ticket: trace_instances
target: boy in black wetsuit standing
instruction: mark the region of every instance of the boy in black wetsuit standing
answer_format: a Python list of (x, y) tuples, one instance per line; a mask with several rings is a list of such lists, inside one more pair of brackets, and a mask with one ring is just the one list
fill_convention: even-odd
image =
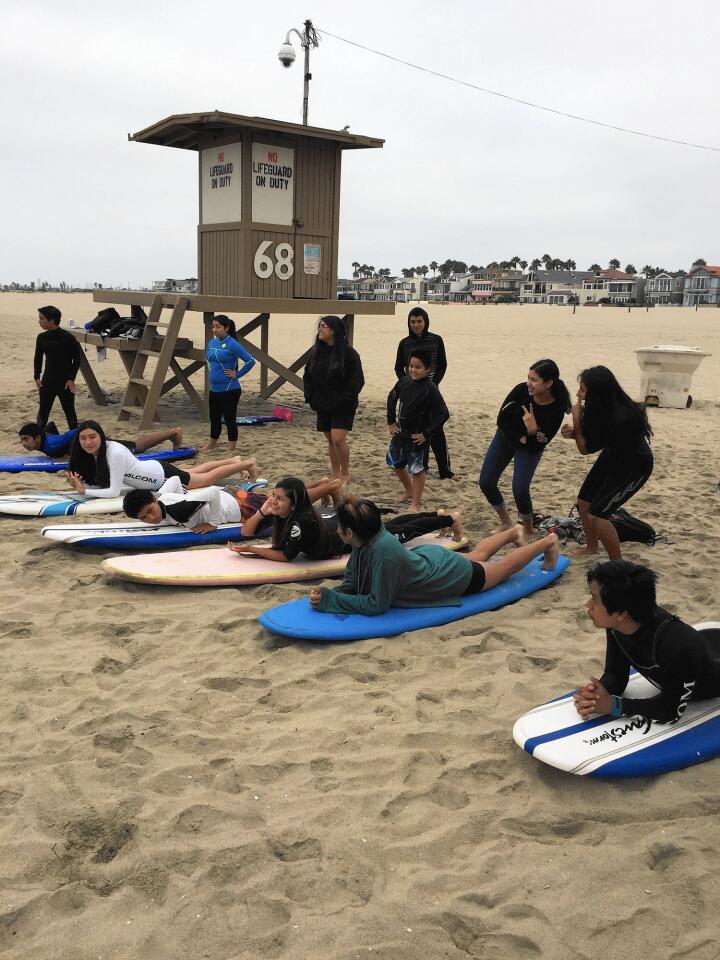
[(37, 336), (34, 358), (34, 379), (39, 392), (39, 408), (36, 420), (41, 429), (47, 422), (55, 397), (59, 399), (67, 420), (68, 428), (71, 430), (79, 426), (74, 404), (75, 380), (80, 367), (80, 345), (72, 334), (60, 328), (61, 312), (55, 306), (42, 307), (38, 312), (38, 321), (43, 332)]
[[(398, 345), (394, 369), (398, 381), (406, 374), (411, 352), (417, 349), (425, 350), (430, 355), (430, 380), (439, 386), (447, 371), (447, 361), (443, 338), (439, 334), (429, 332), (429, 315), (423, 308), (417, 307), (410, 310), (408, 317), (408, 336), (402, 339)], [(430, 445), (437, 463), (440, 479), (454, 479), (456, 475), (451, 466), (445, 434), (441, 425), (437, 431), (430, 436)]]
[[(656, 574), (647, 568), (620, 559), (593, 565), (586, 575), (591, 594), (587, 604), (588, 614), (596, 627), (605, 629), (607, 640), (605, 669), (601, 678), (592, 677), (588, 683), (577, 690), (574, 696), (577, 711), (584, 720), (593, 714), (639, 716), (661, 723), (675, 722), (681, 718), (689, 701), (720, 697), (720, 630), (696, 630), (656, 604)], [(623, 696), (629, 677), (631, 666), (658, 688), (658, 695), (645, 699), (634, 699)]]
[(407, 365), (407, 374), (400, 379), (389, 393), (387, 401), (387, 421), (391, 438), (386, 457), (387, 464), (394, 470), (404, 489), (403, 502), (411, 501), (411, 509), (418, 512), (425, 483), (428, 460), (429, 439), (440, 430), (449, 416), (445, 403), (437, 387), (430, 378), (431, 356), (423, 349), (413, 349), (410, 354)]

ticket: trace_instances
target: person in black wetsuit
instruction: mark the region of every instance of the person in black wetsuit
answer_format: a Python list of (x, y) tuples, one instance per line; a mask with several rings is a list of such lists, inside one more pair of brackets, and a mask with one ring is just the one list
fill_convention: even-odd
[[(613, 717), (638, 716), (661, 723), (671, 723), (681, 718), (690, 701), (720, 697), (720, 630), (709, 629), (699, 632), (656, 604), (656, 574), (648, 568), (619, 559), (593, 565), (586, 574), (591, 596), (587, 603), (587, 612), (595, 626), (606, 630), (606, 653), (604, 674), (599, 678), (591, 677), (587, 684), (577, 689), (574, 696), (576, 709), (584, 720), (593, 714), (608, 714)], [(649, 698), (635, 699), (623, 696), (629, 677), (631, 666), (658, 688), (658, 695)]]
[(533, 531), (533, 510), (530, 492), (530, 485), (544, 451), (560, 428), (564, 415), (571, 410), (570, 396), (554, 361), (542, 358), (531, 366), (526, 381), (515, 386), (503, 402), (497, 418), (497, 430), (484, 459), (479, 479), (481, 491), (498, 515), (501, 529), (509, 529), (513, 523), (498, 485), (499, 478), (513, 460), (512, 490), (518, 513), (518, 522), (522, 523), (527, 535)]
[(72, 334), (60, 328), (61, 312), (54, 306), (42, 307), (38, 312), (38, 322), (43, 331), (37, 336), (34, 357), (34, 378), (39, 394), (39, 408), (36, 422), (41, 426), (46, 425), (55, 397), (59, 399), (67, 420), (68, 428), (72, 430), (77, 427), (78, 421), (74, 406), (75, 388), (75, 380), (80, 367), (81, 348), (78, 342)]
[(411, 501), (413, 511), (419, 511), (422, 494), (425, 484), (428, 461), (429, 438), (447, 421), (449, 414), (445, 403), (437, 387), (430, 378), (431, 358), (427, 351), (417, 348), (411, 351), (407, 367), (408, 373), (399, 380), (390, 392), (387, 399), (387, 417), (390, 439), (385, 461), (395, 472), (404, 489), (404, 495), (401, 502)]
[[(278, 482), (266, 501), (258, 510), (255, 517), (247, 520), (243, 526), (243, 534), (248, 537), (254, 535), (257, 529), (272, 516), (272, 547), (255, 546), (251, 544), (227, 544), (232, 551), (242, 556), (253, 556), (280, 562), (290, 562), (302, 554), (312, 560), (326, 559), (350, 552), (350, 548), (342, 541), (337, 532), (337, 519), (334, 512), (329, 516), (319, 514), (312, 506), (311, 499), (315, 491), (298, 478), (284, 478)], [(424, 534), (444, 530), (458, 542), (463, 537), (461, 515), (456, 511), (445, 513), (438, 511), (398, 516), (384, 523), (384, 528), (402, 544)]]
[[(429, 378), (438, 386), (444, 378), (447, 368), (446, 352), (443, 339), (439, 334), (429, 332), (429, 315), (423, 308), (415, 307), (408, 313), (408, 336), (402, 339), (398, 345), (394, 369), (398, 381), (406, 374), (411, 352), (416, 349), (421, 349), (429, 353), (431, 361)], [(457, 475), (452, 468), (442, 423), (437, 431), (430, 436), (430, 445), (437, 463), (440, 479), (454, 479)]]
[(576, 555), (592, 555), (598, 553), (598, 541), (603, 544), (611, 560), (621, 559), (619, 536), (609, 518), (613, 511), (624, 504), (645, 484), (652, 473), (654, 464), (653, 456), (648, 442), (652, 434), (645, 410), (626, 394), (611, 371), (606, 366), (596, 366), (581, 371), (576, 403), (572, 407), (573, 425), (563, 425), (561, 432), (566, 439), (574, 439), (581, 454), (587, 455), (601, 451), (578, 492), (577, 504), (586, 538), (587, 547), (574, 551)]
[(320, 319), (315, 343), (303, 373), (304, 399), (316, 413), (317, 419), (316, 429), (324, 434), (328, 443), (328, 453), (333, 478), (339, 479), (343, 485), (348, 482), (350, 449), (347, 440), (347, 435), (352, 429), (359, 396), (365, 382), (359, 354), (348, 343), (345, 323), (338, 316), (325, 316)]

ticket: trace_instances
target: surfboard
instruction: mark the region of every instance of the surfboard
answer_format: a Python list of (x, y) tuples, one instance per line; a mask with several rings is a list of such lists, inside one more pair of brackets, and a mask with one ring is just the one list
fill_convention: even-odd
[[(109, 558), (103, 561), (102, 568), (106, 575), (150, 584), (187, 587), (246, 586), (273, 583), (297, 582), (342, 576), (349, 554), (323, 560), (310, 560), (301, 558), (285, 563), (253, 557), (241, 557), (226, 548), (197, 551), (185, 551)], [(410, 541), (406, 546), (410, 548), (430, 543), (442, 545), (449, 549), (459, 549), (468, 545), (468, 540), (455, 541), (437, 538), (435, 534), (428, 534)]]
[(68, 546), (112, 550), (173, 550), (205, 545), (221, 545), (243, 539), (242, 526), (238, 524), (225, 524), (206, 534), (197, 534), (184, 527), (164, 524), (147, 524), (129, 519), (126, 523), (86, 524), (60, 524), (43, 527), (41, 533), (46, 539)]
[[(26, 453), (21, 455), (13, 456), (0, 456), (0, 472), (18, 473), (23, 472), (58, 472), (67, 470), (68, 466), (67, 460), (57, 459), (41, 454)], [(138, 460), (148, 460), (171, 461), (182, 460), (197, 456), (197, 448), (179, 448), (177, 449), (168, 449), (152, 450), (136, 455)]]
[(321, 613), (312, 608), (307, 598), (292, 601), (273, 608), (261, 614), (259, 621), (263, 627), (277, 634), (297, 639), (321, 641), (344, 641), (390, 637), (406, 632), (442, 625), (484, 612), (494, 610), (527, 596), (555, 582), (569, 565), (569, 560), (561, 555), (553, 571), (541, 570), (541, 559), (537, 558), (502, 584), (481, 593), (463, 597), (457, 606), (407, 608), (393, 607), (385, 613), (375, 616), (352, 614)]
[[(123, 498), (127, 488), (117, 498), (92, 498), (78, 494), (60, 493), (38, 493), (4, 496), (0, 497), (0, 514), (35, 517), (55, 517), (81, 515), (123, 513)], [(249, 482), (242, 482), (235, 485), (248, 489), (267, 484), (265, 479)]]
[[(670, 724), (657, 723), (641, 717), (623, 716), (617, 719), (599, 715), (583, 722), (575, 710), (572, 691), (535, 708), (519, 718), (512, 729), (515, 743), (535, 758), (553, 767), (576, 775), (615, 778), (651, 776), (684, 768), (720, 756), (720, 698), (691, 702), (679, 720)], [(639, 674), (632, 672), (625, 694), (638, 699), (657, 695), (657, 688)], [(720, 644), (720, 622), (706, 621), (695, 625), (695, 629), (714, 631)]]

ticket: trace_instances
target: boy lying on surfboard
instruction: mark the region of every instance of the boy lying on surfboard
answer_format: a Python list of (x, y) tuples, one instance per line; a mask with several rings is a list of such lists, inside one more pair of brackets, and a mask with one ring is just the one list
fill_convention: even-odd
[[(701, 633), (657, 605), (656, 598), (657, 575), (648, 568), (624, 560), (615, 560), (593, 565), (586, 575), (591, 595), (587, 602), (587, 612), (595, 627), (606, 630), (606, 653), (604, 673), (600, 679), (593, 677), (576, 691), (574, 698), (577, 711), (584, 720), (594, 714), (640, 716), (663, 724), (681, 719), (689, 701), (720, 697), (720, 631), (705, 630)], [(634, 699), (622, 696), (628, 682), (631, 666), (658, 688), (658, 695), (645, 699)]]

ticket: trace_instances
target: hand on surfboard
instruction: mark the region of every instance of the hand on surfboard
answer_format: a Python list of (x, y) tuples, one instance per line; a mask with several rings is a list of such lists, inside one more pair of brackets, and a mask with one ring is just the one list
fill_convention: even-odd
[(583, 719), (587, 719), (592, 714), (604, 715), (609, 713), (612, 708), (612, 701), (611, 696), (597, 678), (591, 677), (589, 683), (577, 690), (574, 697), (575, 705), (578, 712)]

